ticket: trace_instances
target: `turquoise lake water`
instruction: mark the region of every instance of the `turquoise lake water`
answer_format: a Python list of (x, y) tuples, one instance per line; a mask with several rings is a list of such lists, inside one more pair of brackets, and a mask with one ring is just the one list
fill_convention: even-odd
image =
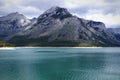
[(14, 50), (0, 50), (0, 80), (120, 80), (120, 48), (17, 48)]

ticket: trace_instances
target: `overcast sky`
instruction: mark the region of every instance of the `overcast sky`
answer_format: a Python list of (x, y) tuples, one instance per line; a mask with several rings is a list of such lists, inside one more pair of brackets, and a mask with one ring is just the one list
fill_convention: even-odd
[(50, 8), (54, 6), (58, 6), (66, 8), (73, 14), (80, 17), (81, 18), (89, 19), (92, 20), (101, 21), (105, 23), (107, 28), (112, 26), (113, 27), (120, 26), (120, 0), (0, 0), (0, 16), (6, 15), (6, 14), (14, 12), (18, 12), (22, 14), (23, 14), (29, 18), (37, 17), (45, 11)]

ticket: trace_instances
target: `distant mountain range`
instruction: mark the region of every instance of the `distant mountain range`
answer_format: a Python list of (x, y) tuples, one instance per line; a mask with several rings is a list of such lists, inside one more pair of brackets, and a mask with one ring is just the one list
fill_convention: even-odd
[[(25, 15), (20, 14), (17, 12), (9, 14), (6, 16), (0, 17), (0, 40), (3, 41), (4, 41), (17, 46), (84, 46), (82, 47), (89, 46), (102, 46), (107, 47), (120, 46), (120, 38), (118, 38), (117, 39), (116, 34), (112, 33), (114, 32), (113, 29), (108, 29), (106, 28), (104, 23), (90, 20), (86, 20), (72, 15), (67, 9), (59, 7), (52, 7), (46, 11), (37, 18), (29, 19), (24, 16)], [(120, 36), (120, 31), (119, 34)]]

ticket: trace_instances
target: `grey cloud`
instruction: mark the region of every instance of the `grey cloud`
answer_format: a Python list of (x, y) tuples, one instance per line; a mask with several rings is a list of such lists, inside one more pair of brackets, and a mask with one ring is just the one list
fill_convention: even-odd
[[(32, 17), (37, 17), (41, 14), (48, 9), (53, 6), (58, 6), (67, 8), (71, 13), (75, 13), (81, 17), (82, 17), (90, 13), (91, 11), (93, 14), (101, 13), (99, 14), (106, 15), (111, 14), (115, 16), (111, 16), (114, 17), (116, 16), (114, 15), (120, 15), (119, 12), (120, 14), (120, 1), (118, 0), (103, 0), (105, 1), (101, 3), (105, 3), (104, 5), (100, 4), (98, 4), (98, 5), (93, 2), (91, 2), (95, 0), (91, 0), (90, 4), (86, 5), (82, 5), (80, 2), (81, 5), (77, 5), (79, 6), (73, 8), (73, 6), (71, 9), (71, 5), (73, 4), (67, 5), (65, 5), (65, 2), (67, 2), (67, 0), (20, 0), (21, 2), (13, 4), (15, 3), (13, 2), (12, 2), (14, 0), (9, 1), (11, 0), (4, 0), (0, 0), (0, 16), (2, 16), (12, 12), (18, 12), (24, 14), (26, 16), (31, 18)], [(78, 0), (81, 1), (83, 0)], [(10, 6), (5, 6), (8, 5)], [(89, 16), (91, 16), (90, 14)], [(96, 12), (97, 10), (97, 13)]]
[(104, 0), (105, 2), (112, 3), (119, 1), (117, 0)]
[(79, 7), (81, 8), (70, 9), (69, 11), (73, 13), (76, 13), (82, 15), (88, 13), (88, 12), (90, 8), (84, 7), (83, 8)]
[(1, 11), (0, 9), (0, 16), (4, 16), (2, 15), (7, 13), (5, 11)]
[(116, 5), (100, 6), (93, 7), (89, 7), (89, 4), (88, 6), (84, 6), (74, 9), (70, 9), (71, 12), (73, 12), (81, 14), (86, 14), (90, 12), (88, 11), (92, 11), (94, 13), (96, 11), (97, 11), (105, 15), (109, 14), (113, 14), (116, 15), (120, 14), (120, 6)]
[(4, 6), (6, 4), (1, 0), (0, 1), (0, 7)]
[(112, 14), (116, 15), (120, 14), (120, 10), (119, 9), (120, 7), (112, 6), (107, 8), (106, 7), (103, 11), (103, 14)]
[(29, 2), (27, 1), (23, 2), (22, 5), (27, 6), (33, 6), (40, 9), (41, 10), (45, 10), (53, 6), (60, 6), (62, 4), (63, 0), (30, 0)]

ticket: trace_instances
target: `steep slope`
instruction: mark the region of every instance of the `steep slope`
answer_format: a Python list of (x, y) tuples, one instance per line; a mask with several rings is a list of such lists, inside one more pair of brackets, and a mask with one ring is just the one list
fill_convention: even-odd
[[(27, 45), (47, 46), (77, 46), (82, 43), (94, 45), (99, 46), (119, 46), (118, 42), (114, 36), (106, 29), (104, 23), (100, 22), (97, 22), (89, 20), (82, 19), (75, 16), (71, 16), (73, 15), (69, 13), (67, 9), (58, 7), (53, 7), (51, 8), (38, 17), (37, 21), (36, 21), (32, 24), (33, 25), (28, 27), (30, 28), (25, 29), (21, 32), (20, 32), (12, 39), (9, 42), (16, 44), (20, 46)], [(24, 44), (21, 44), (22, 43)]]
[(116, 39), (120, 41), (120, 28), (118, 27), (116, 28), (108, 28), (108, 32), (109, 30), (116, 38)]
[(21, 30), (30, 23), (30, 20), (25, 17), (24, 15), (20, 14), (17, 12), (13, 13), (11, 13), (6, 16), (0, 17), (0, 34), (1, 38), (0, 39), (4, 39), (2, 40), (6, 39), (6, 40), (10, 38), (17, 32)]

